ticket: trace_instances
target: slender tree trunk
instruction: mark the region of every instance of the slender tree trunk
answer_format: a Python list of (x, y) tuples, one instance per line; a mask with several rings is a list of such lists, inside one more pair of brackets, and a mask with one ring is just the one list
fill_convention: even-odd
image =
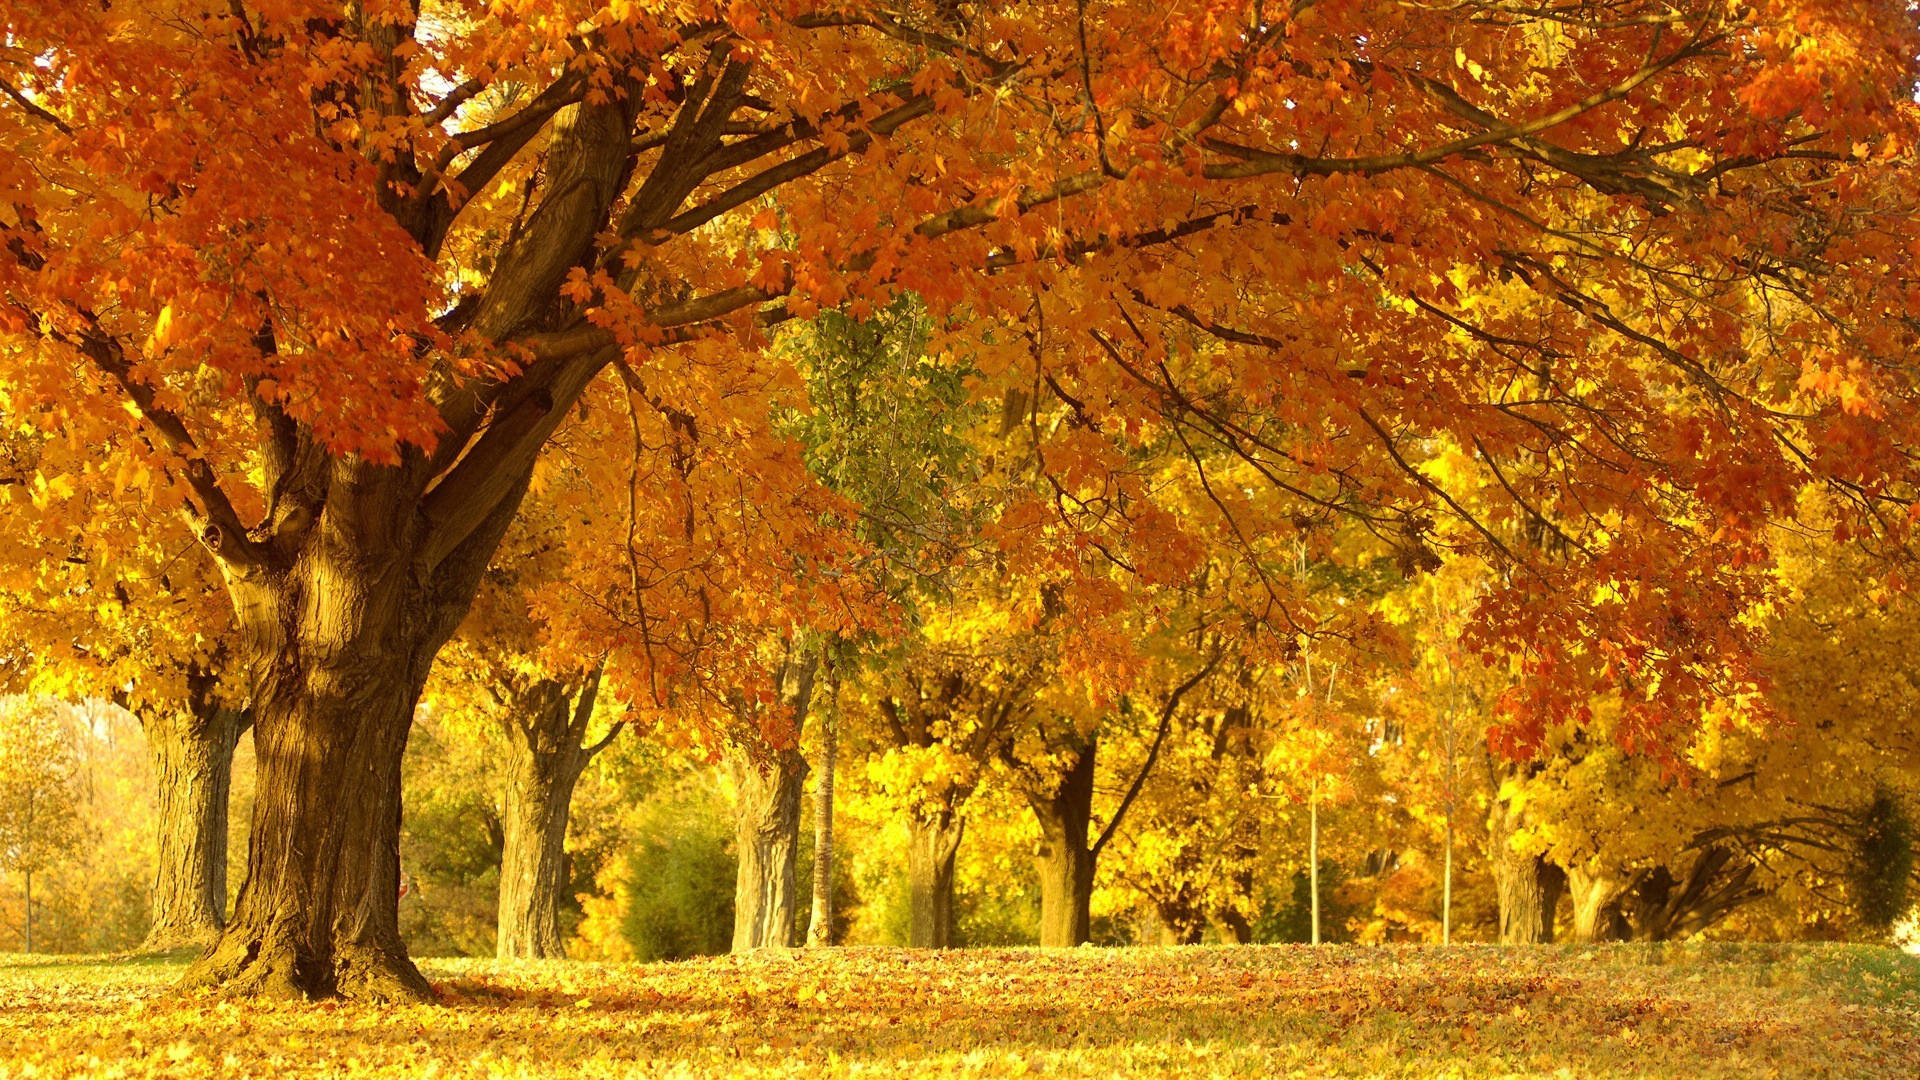
[(812, 901), (806, 943), (809, 947), (833, 945), (834, 799), (834, 792), (837, 756), (837, 730), (839, 711), (839, 690), (837, 662), (830, 660), (828, 709), (822, 725), (822, 746), (815, 795), (815, 841), (812, 874)]
[(952, 943), (954, 896), (954, 865), (965, 826), (952, 811), (942, 811), (932, 816), (916, 814), (909, 818), (908, 868), (910, 913), (908, 945), (923, 948), (949, 948)]
[(30, 955), (34, 952), (33, 931), (33, 874), (30, 868), (24, 871), (24, 953)]
[(1050, 791), (1028, 793), (1029, 803), (1040, 825), (1042, 839), (1035, 856), (1041, 888), (1040, 946), (1056, 948), (1073, 947), (1090, 941), (1090, 908), (1097, 854), (1089, 847), (1097, 742), (1090, 739)]
[(1451, 921), (1452, 910), (1454, 841), (1452, 815), (1450, 810), (1445, 824), (1442, 913), (1443, 945), (1449, 945), (1451, 936)]
[(194, 692), (189, 708), (176, 713), (143, 715), (142, 721), (156, 773), (158, 801), (158, 862), (153, 894), (152, 923), (142, 948), (156, 950), (211, 944), (226, 921), (228, 816), (233, 754), (239, 738), (252, 721), (245, 711), (224, 706), (209, 695), (210, 685)]
[(1318, 852), (1319, 828), (1317, 778), (1310, 793), (1309, 877), (1310, 899), (1310, 943), (1317, 946), (1321, 941), (1321, 907), (1319, 873), (1320, 862)]
[(519, 958), (540, 959), (564, 956), (558, 916), (568, 876), (565, 843), (572, 795), (585, 761), (570, 761), (565, 753), (544, 755), (516, 746), (509, 754), (509, 779), (502, 817), (502, 859), (496, 921), (496, 956), (501, 959)]
[(600, 675), (596, 668), (578, 690), (556, 679), (540, 679), (510, 697), (515, 715), (505, 718), (509, 749), (508, 782), (502, 817), (502, 861), (496, 923), (496, 957), (538, 959), (564, 957), (559, 914), (569, 878), (565, 842), (574, 790), (590, 759), (618, 733), (618, 725), (600, 742), (589, 747), (583, 743), (597, 697)]

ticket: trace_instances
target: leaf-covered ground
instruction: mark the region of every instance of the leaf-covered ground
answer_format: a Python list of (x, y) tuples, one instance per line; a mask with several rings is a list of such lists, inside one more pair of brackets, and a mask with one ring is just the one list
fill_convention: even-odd
[(1326, 948), (929, 952), (865, 949), (654, 965), (440, 961), (425, 964), (446, 1000), (440, 1005), (387, 1008), (346, 1005), (274, 1006), (168, 995), (178, 961), (0, 960), (0, 1077), (472, 1077), (949, 1076), (1382, 1077), (1829, 1078), (1911, 1080), (1920, 1076), (1920, 960), (1889, 950), (1852, 947), (1707, 947), (1654, 949), (1627, 946), (1600, 949)]

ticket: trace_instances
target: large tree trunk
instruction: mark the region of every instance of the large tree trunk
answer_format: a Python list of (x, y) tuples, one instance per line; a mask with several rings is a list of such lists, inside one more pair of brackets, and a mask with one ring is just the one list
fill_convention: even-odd
[(952, 945), (955, 859), (965, 825), (952, 811), (941, 811), (933, 815), (913, 814), (909, 819), (908, 871), (910, 916), (908, 945), (921, 948), (948, 948)]
[(1564, 880), (1558, 868), (1540, 856), (1521, 856), (1507, 853), (1505, 857), (1496, 859), (1493, 868), (1499, 904), (1500, 942), (1507, 944), (1544, 944), (1553, 942), (1555, 914)]
[(233, 756), (238, 740), (252, 720), (244, 710), (228, 707), (212, 696), (212, 686), (195, 687), (187, 709), (171, 712), (153, 712), (141, 717), (157, 780), (158, 861), (152, 901), (152, 923), (142, 948), (156, 950), (208, 945), (218, 936), (224, 924), (227, 895), (228, 810)]
[(1097, 855), (1089, 846), (1097, 741), (1089, 738), (1049, 792), (1028, 792), (1028, 800), (1041, 828), (1041, 842), (1034, 855), (1042, 889), (1039, 943), (1042, 947), (1074, 947), (1090, 940), (1090, 909)]
[(251, 675), (257, 776), (247, 868), (231, 919), (210, 952), (187, 970), (184, 987), (220, 987), (233, 994), (301, 998), (336, 996), (368, 1000), (422, 1000), (432, 989), (408, 956), (398, 930), (399, 842), (402, 755), (431, 663), (469, 608), (483, 570), (519, 504), (528, 474), (507, 481), (513, 489), (445, 550), (414, 511), (418, 476), (355, 462), (337, 462), (321, 514), (304, 532), (304, 547), (283, 562), (258, 552), (228, 568), (244, 659)]
[(594, 755), (618, 733), (618, 725), (596, 745), (583, 743), (597, 696), (600, 674), (596, 668), (578, 691), (558, 680), (541, 679), (511, 696), (513, 715), (506, 718), (509, 749), (508, 781), (502, 817), (503, 845), (496, 928), (496, 956), (501, 959), (562, 957), (560, 910), (569, 876), (565, 843), (571, 800), (578, 780)]
[[(430, 665), (471, 605), (480, 580), (527, 490), (536, 457), (612, 352), (600, 348), (538, 359), (499, 382), (434, 377), (423, 386), (447, 428), (434, 446), (399, 446), (392, 462), (332, 446), (270, 400), (256, 397), (265, 503), (259, 523), (244, 523), (202, 462), (188, 470), (203, 542), (217, 560), (235, 608), (240, 657), (251, 676), (258, 778), (245, 880), (231, 920), (209, 954), (189, 969), (184, 986), (220, 986), (239, 994), (422, 1000), (432, 990), (408, 957), (398, 931), (401, 757)], [(582, 313), (558, 291), (570, 271), (584, 263), (630, 176), (637, 92), (600, 105), (569, 105), (555, 117), (546, 143), (540, 204), (503, 248), (486, 289), (457, 322), (479, 341), (503, 341), (542, 330), (562, 330)], [(665, 220), (695, 186), (683, 170), (663, 168), (627, 207), (629, 220)], [(403, 220), (431, 258), (437, 256), (446, 217)], [(718, 143), (716, 134), (695, 140), (695, 157)]]
[(409, 959), (399, 936), (397, 914), (401, 760), (425, 665), (412, 678), (404, 665), (387, 674), (369, 670), (351, 685), (331, 684), (322, 694), (309, 691), (311, 675), (260, 699), (256, 712), (258, 775), (246, 880), (236, 902), (234, 917), (211, 954), (189, 969), (188, 985), (225, 984), (237, 992), (279, 997), (338, 996), (383, 999), (430, 996), (430, 987)]
[(1513, 811), (1506, 802), (1496, 799), (1489, 815), (1489, 860), (1495, 881), (1499, 912), (1500, 942), (1507, 944), (1540, 944), (1553, 942), (1555, 913), (1566, 878), (1559, 868), (1540, 855), (1514, 851), (1508, 840), (1520, 825), (1522, 815)]

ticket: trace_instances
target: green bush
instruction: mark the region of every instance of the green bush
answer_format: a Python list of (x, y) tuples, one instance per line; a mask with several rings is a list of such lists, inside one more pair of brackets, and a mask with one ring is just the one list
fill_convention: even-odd
[(1890, 793), (1882, 789), (1859, 816), (1851, 884), (1861, 924), (1872, 936), (1884, 938), (1910, 906), (1915, 866), (1916, 830), (1904, 806)]
[[(1252, 922), (1253, 938), (1256, 943), (1310, 943), (1312, 926), (1311, 884), (1308, 872), (1304, 868), (1295, 872), (1284, 893), (1277, 887), (1268, 892), (1258, 917)], [(1326, 942), (1342, 942), (1352, 939), (1348, 923), (1358, 910), (1340, 899), (1339, 887), (1346, 877), (1337, 864), (1322, 861), (1320, 869), (1321, 913), (1321, 941)]]
[(626, 889), (629, 900), (620, 927), (637, 960), (671, 960), (726, 953), (731, 945), (736, 864), (727, 801), (703, 778), (691, 778), (661, 791), (642, 809), (637, 844), (626, 857)]

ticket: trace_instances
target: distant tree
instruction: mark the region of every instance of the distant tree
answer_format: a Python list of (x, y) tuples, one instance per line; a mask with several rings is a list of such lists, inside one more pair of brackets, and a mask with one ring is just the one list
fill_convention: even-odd
[(64, 724), (52, 701), (15, 697), (0, 700), (0, 868), (21, 873), (25, 895), (24, 952), (33, 952), (33, 875), (74, 853), (86, 841), (88, 830), (79, 810), (82, 794), (79, 762)]

